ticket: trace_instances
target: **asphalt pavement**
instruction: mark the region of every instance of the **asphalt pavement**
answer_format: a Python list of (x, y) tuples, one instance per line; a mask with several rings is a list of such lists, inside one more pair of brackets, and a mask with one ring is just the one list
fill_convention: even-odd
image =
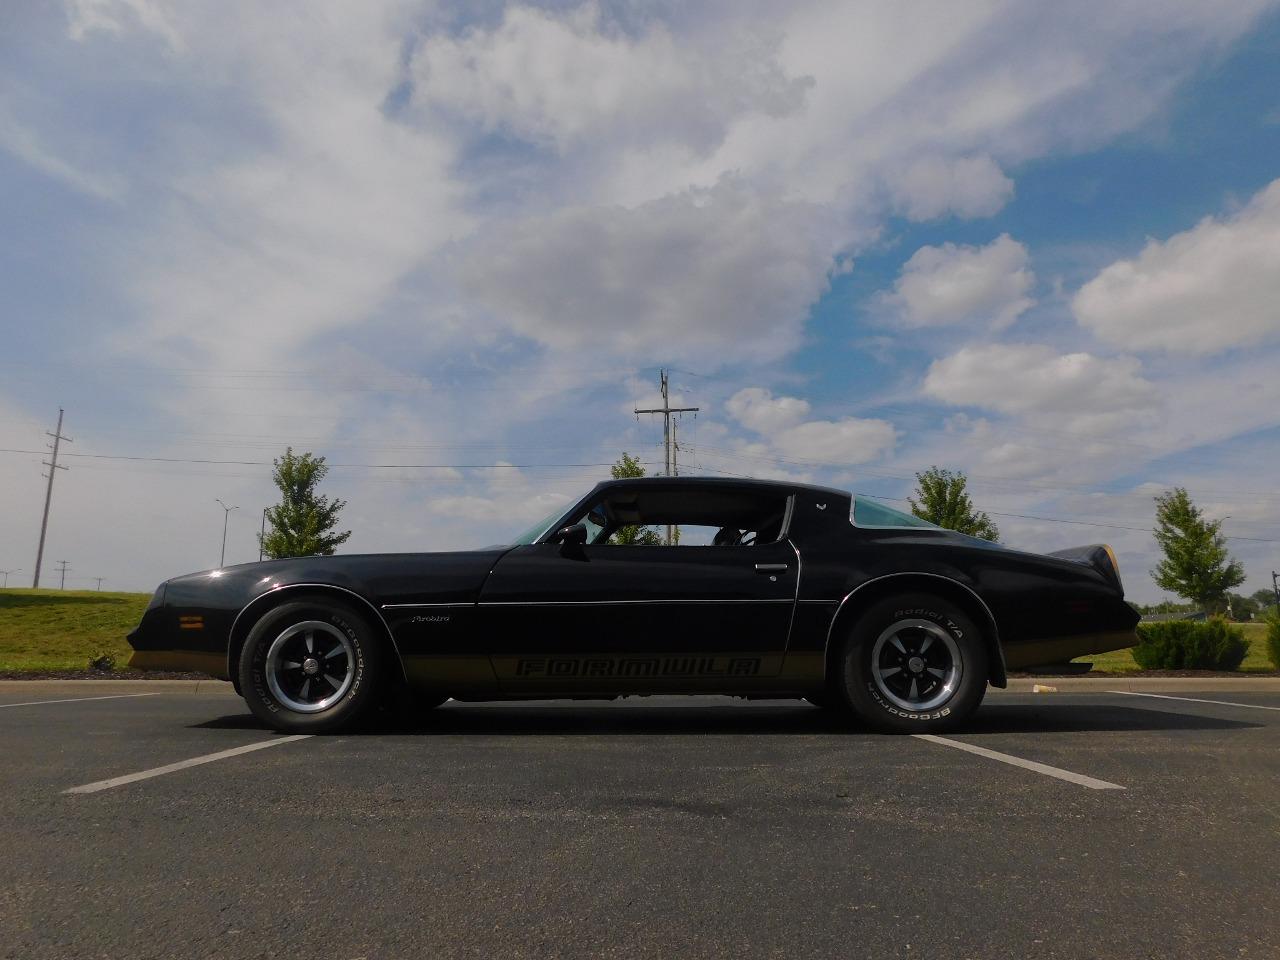
[(448, 704), (421, 730), (380, 727), (349, 735), (289, 739), (264, 729), (234, 696), (149, 688), (16, 690), (7, 684), (0, 699), (0, 957), (358, 957), (880, 958), (1280, 957), (1280, 693), (1189, 689), (1159, 696), (1124, 693), (993, 693), (967, 729), (936, 740), (875, 735), (798, 702), (659, 697), (606, 703)]

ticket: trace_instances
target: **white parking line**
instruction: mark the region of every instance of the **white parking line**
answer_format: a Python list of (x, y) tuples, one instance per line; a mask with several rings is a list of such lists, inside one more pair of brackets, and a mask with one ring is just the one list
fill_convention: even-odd
[(1121, 691), (1114, 690), (1106, 692), (1110, 693), (1191, 702), (1231, 706), (1265, 710), (1280, 711), (1280, 707), (1234, 702), (1182, 697), (1130, 691)]
[(71, 788), (62, 792), (77, 794), (92, 793), (159, 776), (196, 766), (299, 740), (310, 738), (313, 735), (291, 735), (200, 756), (132, 774), (124, 775)]
[(1123, 786), (1041, 763), (1024, 759), (955, 740), (934, 735), (914, 734), (916, 738), (968, 752), (1029, 770), (1096, 790), (1125, 790)]
[(158, 693), (139, 693), (141, 694), (111, 695), (92, 697), (68, 698), (40, 701), (0, 704), (0, 708), (50, 704), (70, 702), (79, 702), (111, 699), (145, 697), (159, 695)]

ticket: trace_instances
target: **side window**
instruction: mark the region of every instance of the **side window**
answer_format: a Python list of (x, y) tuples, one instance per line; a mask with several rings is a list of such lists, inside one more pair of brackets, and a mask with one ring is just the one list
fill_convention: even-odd
[(737, 490), (658, 488), (630, 489), (609, 492), (580, 520), (588, 526), (588, 543), (627, 546), (668, 544), (688, 547), (746, 546), (780, 540), (787, 498)]
[(913, 527), (936, 528), (935, 524), (917, 517), (913, 514), (904, 513), (860, 496), (854, 496), (851, 521), (855, 526), (875, 528), (896, 528)]

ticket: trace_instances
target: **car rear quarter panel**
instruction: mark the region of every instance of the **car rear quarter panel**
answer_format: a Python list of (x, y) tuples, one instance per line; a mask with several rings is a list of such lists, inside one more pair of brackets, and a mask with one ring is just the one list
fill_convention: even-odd
[[(1126, 646), (1125, 635), (1131, 637), (1138, 617), (1112, 581), (1091, 565), (1007, 549), (942, 530), (857, 528), (847, 522), (847, 511), (838, 522), (799, 524), (793, 531), (802, 558), (803, 572), (789, 652), (795, 666), (825, 662), (829, 632), (887, 594), (899, 590), (948, 593), (941, 583), (935, 584), (929, 578), (940, 578), (975, 594), (990, 613), (1002, 652), (1010, 669), (1046, 662), (1046, 652), (1066, 648), (1052, 644), (1065, 638), (1096, 638), (1100, 649)], [(805, 517), (803, 505), (797, 505), (797, 516)], [(963, 600), (966, 594), (956, 591), (955, 598)]]

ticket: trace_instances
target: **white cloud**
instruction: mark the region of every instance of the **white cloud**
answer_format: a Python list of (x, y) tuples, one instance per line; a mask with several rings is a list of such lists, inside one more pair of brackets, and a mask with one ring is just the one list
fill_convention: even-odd
[(1142, 376), (1139, 363), (1131, 358), (1103, 358), (1085, 353), (1061, 354), (1047, 346), (1027, 344), (971, 346), (932, 364), (924, 381), (924, 394), (949, 404), (978, 407), (1014, 415), (1039, 415), (1067, 426), (1096, 428), (1104, 424), (1133, 424), (1133, 418), (1151, 412), (1158, 402), (1155, 387)]
[[(1004, 2), (443, 5), (428, 0), (75, 0), (62, 8), (26, 4), (27, 54), (0, 63), (6, 108), (36, 138), (25, 162), (89, 194), (127, 196), (114, 206), (27, 199), (37, 214), (10, 225), (10, 242), (53, 250), (70, 239), (67, 257), (42, 258), (56, 307), (9, 289), (32, 376), (3, 387), (43, 415), (65, 401), (79, 450), (262, 460), (302, 435), (336, 462), (595, 463), (626, 449), (650, 459), (657, 427), (633, 422), (626, 371), (696, 356), (708, 372), (783, 383), (787, 368), (758, 372), (755, 361), (776, 361), (813, 336), (803, 362), (832, 345), (830, 330), (803, 326), (830, 273), (881, 235), (887, 218), (986, 217), (1011, 198), (1011, 178), (1027, 160), (1093, 148), (1142, 123), (1207, 59), (1241, 36), (1265, 5), (1253, 0), (1011, 5)], [(937, 462), (1008, 464), (1008, 475), (1041, 480), (1266, 427), (1275, 358), (1153, 382), (1100, 356), (1084, 360), (1087, 376), (1066, 377), (1052, 359), (1075, 348), (1018, 357), (1039, 372), (1078, 386), (950, 436)], [(50, 548), (85, 570), (113, 564), (134, 586), (217, 559), (222, 514), (213, 496), (246, 505), (230, 519), (236, 559), (256, 556), (248, 507), (273, 495), (263, 470), (153, 465), (75, 470), (57, 494), (55, 528), (77, 537)], [(474, 545), (510, 534), (539, 495), (573, 496), (607, 471), (334, 471), (334, 493), (349, 499), (350, 550)], [(750, 442), (717, 437), (707, 415), (680, 433), (693, 449), (719, 444), (725, 470), (831, 479), (835, 474), (793, 461), (863, 462), (896, 450), (893, 425), (856, 418), (817, 420), (803, 399), (757, 397)], [(930, 326), (971, 305), (973, 321), (997, 324), (1016, 317), (1031, 294), (1028, 264), (1011, 258), (1005, 284), (918, 299)], [(36, 531), (22, 518), (39, 511), (39, 462), (0, 465), (23, 510), (0, 525), (0, 545), (32, 542)], [(308, 371), (276, 391), (247, 376), (213, 386), (190, 376), (156, 382), (172, 368)], [(77, 347), (93, 360), (51, 385), (41, 364)], [(988, 384), (988, 396), (1046, 387), (1013, 372)], [(1116, 444), (1141, 421), (1146, 454)], [(1096, 431), (1112, 445), (1096, 446), (1061, 433)], [(111, 383), (110, 366), (125, 351), (136, 361)], [(399, 392), (404, 374), (424, 374), (433, 383)], [(1090, 404), (1090, 389), (1117, 402), (1110, 411)], [(918, 435), (900, 456), (921, 457)], [(99, 501), (121, 508), (103, 521)]]
[(772, 438), (773, 447), (785, 457), (843, 464), (862, 464), (878, 459), (891, 451), (897, 441), (897, 433), (891, 424), (885, 420), (854, 418), (850, 417), (834, 421), (818, 420), (801, 423)]
[(125, 190), (124, 181), (119, 176), (105, 175), (82, 169), (56, 153), (32, 130), (9, 117), (0, 108), (0, 149), (6, 150), (45, 175), (95, 199), (116, 202), (121, 200)]
[(906, 326), (924, 327), (986, 322), (996, 329), (1006, 328), (1035, 303), (1028, 295), (1034, 284), (1027, 248), (1007, 235), (1003, 234), (987, 246), (977, 247), (946, 243), (941, 246), (925, 246), (916, 251), (903, 267), (892, 292), (883, 298), (884, 303), (894, 309), (899, 320)]
[(895, 203), (910, 219), (918, 221), (934, 219), (950, 213), (963, 218), (989, 217), (995, 214), (1014, 196), (1014, 184), (988, 155), (954, 158), (933, 156), (923, 157), (908, 163), (899, 171), (891, 172), (888, 178), (890, 191)]
[(1193, 228), (1163, 241), (1151, 239), (1137, 258), (1114, 262), (1081, 288), (1072, 305), (1078, 321), (1105, 340), (1133, 350), (1162, 350), (1205, 355), (1280, 337), (1280, 179), (1255, 195), (1246, 207), (1230, 217), (1204, 219)]
[(763, 436), (776, 455), (786, 458), (850, 464), (864, 463), (880, 458), (892, 450), (897, 440), (897, 433), (889, 422), (877, 419), (845, 418), (836, 421), (824, 420), (804, 421), (811, 405), (802, 399), (784, 396), (775, 397), (766, 389), (752, 387), (738, 391), (726, 401), (725, 410), (744, 427)]
[(607, 138), (613, 146), (625, 142), (646, 145), (672, 140), (703, 151), (719, 143), (730, 120), (749, 111), (777, 118), (799, 109), (811, 79), (786, 77), (776, 64), (774, 44), (733, 28), (719, 34), (714, 45), (699, 45), (674, 35), (660, 23), (652, 22), (636, 37), (603, 20), (598, 3), (588, 2), (558, 13), (516, 4), (507, 8), (500, 23), (491, 29), (472, 29), (460, 36), (437, 34), (426, 39), (414, 59), (415, 104), (461, 117), (488, 131), (500, 131), (565, 150), (587, 138)]
[(732, 417), (748, 429), (761, 434), (771, 435), (802, 422), (810, 410), (810, 403), (795, 397), (774, 397), (771, 392), (763, 388), (751, 387), (740, 390), (727, 400), (724, 408)]
[(73, 39), (83, 40), (95, 33), (100, 32), (116, 36), (122, 35), (135, 25), (162, 38), (172, 51), (181, 51), (185, 45), (172, 17), (164, 8), (166, 4), (150, 0), (68, 0), (69, 32)]
[(711, 189), (689, 191), (630, 209), (619, 207), (570, 207), (546, 216), (517, 221), (479, 238), (460, 265), (458, 275), (469, 296), (488, 307), (513, 329), (542, 343), (573, 351), (586, 347), (615, 354), (670, 350), (722, 360), (746, 357), (777, 357), (795, 345), (809, 305), (826, 290), (832, 254), (832, 227), (827, 214), (811, 205), (761, 194), (740, 183), (725, 181)]

